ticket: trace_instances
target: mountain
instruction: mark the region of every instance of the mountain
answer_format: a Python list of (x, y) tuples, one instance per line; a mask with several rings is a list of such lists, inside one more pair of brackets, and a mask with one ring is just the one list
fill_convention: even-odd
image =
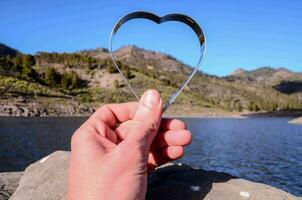
[(301, 97), (302, 95), (302, 73), (299, 73), (293, 72), (285, 68), (279, 68), (275, 69), (270, 67), (262, 67), (257, 69), (249, 71), (235, 70), (235, 72), (231, 74), (228, 78), (230, 80), (242, 82), (251, 82), (255, 84), (264, 84), (268, 86), (273, 88), (282, 93), (289, 94), (296, 94)]
[(242, 80), (250, 80), (262, 83), (269, 85), (274, 85), (279, 83), (283, 81), (302, 81), (302, 73), (296, 73), (289, 70), (285, 68), (279, 68), (275, 69), (270, 67), (261, 67), (259, 68), (254, 70), (248, 71), (240, 69), (235, 70), (230, 76), (234, 78), (238, 78)]
[(2, 43), (0, 43), (0, 56), (6, 56), (8, 55), (13, 57), (16, 56), (19, 52), (16, 50)]
[[(0, 105), (9, 105), (4, 113), (9, 112), (11, 104), (23, 106), (36, 105), (39, 114), (45, 112), (50, 115), (55, 111), (59, 116), (63, 112), (80, 114), (102, 103), (131, 101), (136, 100), (110, 59), (109, 51), (105, 47), (92, 50), (85, 50), (73, 53), (54, 53), (40, 52), (35, 55), (23, 55), (13, 58), (0, 57), (0, 69), (2, 65), (2, 72), (9, 69), (11, 73), (0, 73)], [(295, 73), (283, 68), (275, 69), (268, 67), (263, 67), (249, 72), (241, 68), (230, 76), (222, 77), (213, 76), (198, 71), (183, 92), (176, 100), (174, 108), (175, 113), (186, 114), (205, 112), (207, 114), (231, 112), (256, 111), (302, 110), (301, 73)], [(192, 71), (191, 67), (171, 56), (163, 53), (148, 50), (133, 46), (125, 46), (115, 51), (114, 55), (121, 70), (139, 96), (148, 88), (154, 88), (160, 91), (163, 98), (166, 102), (170, 95), (178, 90)], [(24, 101), (20, 102), (20, 96)]]
[(239, 68), (237, 69), (233, 72), (229, 75), (231, 76), (240, 76), (246, 72), (243, 68)]
[[(125, 46), (113, 52), (116, 59), (122, 61), (132, 67), (138, 69), (153, 69), (156, 71), (161, 71), (163, 70), (168, 72), (172, 72), (187, 73), (191, 72), (189, 66), (179, 61), (175, 58), (169, 55), (163, 53), (147, 50), (134, 46)], [(110, 59), (108, 50), (103, 48), (88, 51), (84, 51), (84, 53), (97, 59)]]

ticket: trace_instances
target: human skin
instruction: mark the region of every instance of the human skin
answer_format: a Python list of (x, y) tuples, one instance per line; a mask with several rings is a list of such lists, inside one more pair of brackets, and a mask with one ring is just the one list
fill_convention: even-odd
[(139, 102), (134, 102), (119, 104), (109, 104), (101, 107), (76, 131), (72, 137), (71, 146), (71, 157), (69, 169), (68, 192), (68, 200), (83, 200), (118, 199), (123, 200), (144, 199), (146, 194), (148, 173), (158, 166), (170, 161), (180, 158), (184, 155), (184, 146), (189, 145), (193, 137), (182, 121), (175, 119), (162, 119), (162, 112), (163, 104), (159, 93), (155, 90), (148, 90), (142, 97)]

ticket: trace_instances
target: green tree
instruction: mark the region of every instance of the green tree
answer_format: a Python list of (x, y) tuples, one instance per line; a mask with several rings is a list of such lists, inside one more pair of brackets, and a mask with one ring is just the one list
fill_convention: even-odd
[(59, 73), (55, 70), (56, 69), (52, 67), (48, 67), (46, 70), (45, 75), (45, 83), (49, 85), (50, 86), (54, 86), (60, 83), (61, 81), (61, 77)]
[(111, 63), (107, 65), (107, 69), (109, 72), (110, 73), (117, 73), (118, 71), (116, 67)]
[(129, 66), (125, 65), (123, 65), (123, 70), (125, 74), (125, 76), (127, 79), (131, 79), (132, 77), (132, 76)]
[(255, 102), (251, 102), (248, 109), (251, 111), (255, 111), (253, 112), (259, 111), (259, 107)]
[(11, 60), (7, 57), (1, 57), (0, 55), (0, 75), (5, 75), (3, 76), (10, 75), (15, 75), (13, 68), (14, 65)]
[(22, 63), (24, 67), (31, 67), (35, 65), (36, 64), (35, 57), (31, 55), (24, 55), (22, 59)]
[(65, 90), (67, 90), (76, 89), (80, 87), (80, 81), (81, 81), (78, 75), (75, 71), (70, 71), (72, 72), (66, 72), (62, 75), (61, 82), (61, 87)]
[(227, 101), (222, 103), (224, 104), (223, 105), (224, 109), (229, 111), (233, 109), (231, 107), (231, 102)]
[(242, 107), (240, 101), (236, 101), (235, 103), (234, 101), (234, 110), (235, 110), (239, 112), (241, 112), (243, 108)]
[(68, 90), (70, 85), (71, 85), (71, 78), (70, 80), (69, 75), (66, 71), (62, 76), (61, 81), (61, 86), (64, 90)]
[(38, 74), (32, 67), (28, 66), (23, 66), (22, 69), (22, 76), (25, 78), (31, 78), (36, 79), (38, 78)]
[(77, 73), (73, 71), (70, 73), (71, 83), (71, 88), (74, 89), (78, 88), (80, 84), (80, 79)]
[(14, 59), (13, 61), (15, 66), (19, 66), (23, 65), (23, 60), (21, 55), (19, 53)]

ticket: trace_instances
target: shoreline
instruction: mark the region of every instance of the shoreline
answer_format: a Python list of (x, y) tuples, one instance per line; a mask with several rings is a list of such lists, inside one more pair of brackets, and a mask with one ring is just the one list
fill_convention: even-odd
[[(294, 115), (273, 115), (265, 116), (260, 114), (260, 115), (251, 116), (239, 115), (191, 115), (169, 115), (164, 114), (162, 118), (178, 118), (197, 119), (201, 118), (208, 119), (240, 119), (245, 120), (243, 119), (262, 118), (294, 118), (288, 122), (294, 124), (301, 124), (302, 122), (298, 121), (297, 123), (295, 120), (301, 118)], [(2, 115), (2, 113), (0, 113), (0, 118), (86, 118), (90, 117), (92, 113), (88, 115), (51, 115), (33, 116), (26, 116), (6, 115)]]
[[(53, 102), (50, 104), (45, 104), (42, 102), (0, 102), (0, 117), (88, 117), (105, 103), (97, 104), (98, 103), (90, 104), (81, 104), (75, 101), (72, 101), (67, 104), (60, 102)], [(235, 111), (227, 111), (222, 109), (210, 107), (204, 107), (196, 105), (190, 105), (173, 104), (169, 108), (163, 115), (164, 117), (187, 118), (232, 118), (243, 119), (257, 117), (289, 117), (296, 118), (302, 116), (302, 110), (283, 110), (267, 112), (265, 111), (252, 112), (248, 111), (239, 112)]]

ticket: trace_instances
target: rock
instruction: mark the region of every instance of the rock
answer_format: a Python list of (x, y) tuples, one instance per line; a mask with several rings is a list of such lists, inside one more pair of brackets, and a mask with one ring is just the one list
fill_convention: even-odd
[(23, 108), (19, 108), (19, 106), (15, 112), (16, 116), (22, 116), (23, 111), (24, 112)]
[(19, 96), (14, 100), (17, 102), (26, 102), (25, 98), (21, 96)]
[(23, 108), (23, 111), (22, 116), (26, 117), (30, 116), (30, 112), (28, 108)]
[(5, 200), (9, 199), (9, 198), (14, 192), (18, 186), (19, 182), (20, 179), (23, 174), (23, 172), (3, 172), (5, 173), (0, 173), (0, 200)]
[(34, 114), (31, 116), (39, 116), (40, 115), (40, 111), (37, 107), (33, 107), (32, 113)]
[(11, 107), (11, 111), (14, 113), (16, 113), (18, 109), (19, 108), (15, 105), (12, 105)]
[(263, 184), (253, 182), (238, 178), (226, 173), (211, 171), (207, 171), (200, 169), (196, 169), (185, 167), (178, 165), (169, 165), (156, 170), (149, 179), (149, 185), (146, 199), (170, 199), (176, 200), (185, 199), (198, 200), (202, 199), (207, 200), (220, 200), (224, 199), (231, 200), (240, 200), (244, 199), (253, 200), (294, 200), (299, 198), (276, 188)]
[[(233, 176), (229, 174), (212, 171), (207, 171), (200, 169), (194, 169), (187, 165), (181, 164), (173, 164), (169, 163), (155, 170), (148, 180), (148, 189), (146, 199), (167, 199), (180, 200), (184, 199), (193, 200), (221, 200), (225, 199), (238, 200), (246, 199), (251, 200), (297, 200), (298, 198), (288, 193), (270, 186), (241, 179)], [(66, 199), (67, 185), (68, 164), (70, 152), (58, 151), (29, 166), (26, 170), (21, 180), (17, 189), (11, 198), (13, 200), (24, 200), (35, 199), (40, 200), (61, 199)]]
[(39, 103), (31, 102), (30, 103), (30, 100), (24, 102), (22, 101), (17, 101), (1, 103), (0, 101), (0, 116), (12, 116), (25, 117), (48, 116), (89, 116), (96, 110), (85, 105), (83, 105), (79, 103), (69, 104), (59, 104), (47, 105)]
[(35, 199), (40, 200), (57, 199), (55, 200), (65, 199), (66, 194), (67, 190), (67, 179), (69, 159), (70, 153), (62, 151), (56, 151), (50, 155), (40, 160), (26, 168), (25, 172), (20, 181), (19, 186), (11, 198), (13, 200), (30, 200)]
[(97, 110), (94, 108), (90, 107), (89, 110), (90, 113), (93, 113)]
[(302, 117), (297, 117), (299, 118), (296, 118), (292, 120), (289, 121), (289, 123), (296, 124), (302, 124)]

